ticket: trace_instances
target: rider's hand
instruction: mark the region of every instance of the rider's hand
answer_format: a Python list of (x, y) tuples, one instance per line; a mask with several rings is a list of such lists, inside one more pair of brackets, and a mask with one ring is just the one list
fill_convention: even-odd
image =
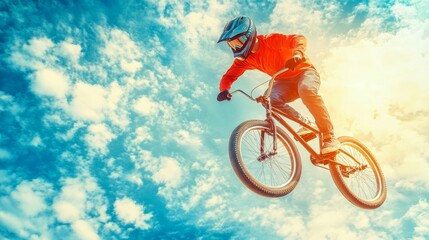
[(225, 91), (220, 92), (217, 97), (217, 100), (220, 101), (229, 100), (227, 101), (231, 100), (231, 95), (228, 90), (223, 90)]
[(291, 69), (293, 71), (296, 66), (300, 64), (300, 63), (304, 61), (304, 59), (301, 53), (297, 52), (296, 52), (292, 58), (288, 59), (285, 65), (285, 68)]

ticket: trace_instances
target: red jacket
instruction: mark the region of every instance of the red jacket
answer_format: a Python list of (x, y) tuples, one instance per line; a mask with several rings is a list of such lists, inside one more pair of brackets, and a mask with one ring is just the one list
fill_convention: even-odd
[[(304, 36), (300, 35), (286, 35), (279, 33), (274, 33), (267, 35), (258, 35), (257, 38), (259, 42), (259, 48), (255, 53), (251, 53), (244, 61), (237, 59), (235, 59), (231, 66), (223, 76), (220, 81), (220, 85), (219, 87), (220, 91), (229, 90), (234, 81), (235, 81), (247, 70), (257, 69), (271, 76), (275, 73), (284, 68), (286, 61), (291, 58), (296, 52), (300, 52), (305, 57), (306, 45), (307, 42)], [(314, 67), (306, 56), (304, 62), (300, 63), (293, 71), (287, 71), (276, 78), (277, 79), (284, 79), (291, 78), (299, 74), (305, 70)]]

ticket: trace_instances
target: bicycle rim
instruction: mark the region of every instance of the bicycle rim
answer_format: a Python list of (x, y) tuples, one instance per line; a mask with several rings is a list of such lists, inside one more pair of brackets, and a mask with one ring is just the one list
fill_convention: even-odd
[(338, 139), (342, 143), (340, 152), (336, 157), (336, 162), (346, 165), (346, 167), (333, 163), (330, 166), (331, 172), (335, 182), (341, 192), (349, 201), (358, 206), (363, 208), (370, 209), (377, 208), (385, 201), (386, 195), (385, 179), (378, 164), (373, 156), (365, 146), (357, 140), (350, 137), (342, 137)]
[(297, 183), (300, 177), (301, 171), (300, 159), (297, 159), (297, 151), (288, 142), (286, 134), (279, 129), (277, 133), (277, 153), (274, 155), (270, 155), (273, 149), (273, 137), (266, 122), (260, 121), (250, 121), (242, 124), (233, 132), (230, 153), (231, 159), (235, 172), (246, 186), (253, 191), (259, 194), (270, 197), (276, 197), (283, 196), (293, 190)]

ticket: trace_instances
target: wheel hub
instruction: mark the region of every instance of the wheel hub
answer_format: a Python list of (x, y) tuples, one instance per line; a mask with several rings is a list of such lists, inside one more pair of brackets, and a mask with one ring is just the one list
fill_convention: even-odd
[(256, 159), (260, 162), (265, 161), (267, 159), (271, 158), (277, 154), (277, 152), (273, 151), (271, 151), (267, 153), (263, 153)]

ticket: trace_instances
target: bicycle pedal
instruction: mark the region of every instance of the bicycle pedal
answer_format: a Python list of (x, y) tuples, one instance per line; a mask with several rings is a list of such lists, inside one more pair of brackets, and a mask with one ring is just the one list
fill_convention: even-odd
[(312, 155), (310, 155), (310, 162), (311, 160), (312, 164), (317, 165), (327, 165), (329, 162), (329, 160), (325, 159), (319, 159), (315, 157)]

